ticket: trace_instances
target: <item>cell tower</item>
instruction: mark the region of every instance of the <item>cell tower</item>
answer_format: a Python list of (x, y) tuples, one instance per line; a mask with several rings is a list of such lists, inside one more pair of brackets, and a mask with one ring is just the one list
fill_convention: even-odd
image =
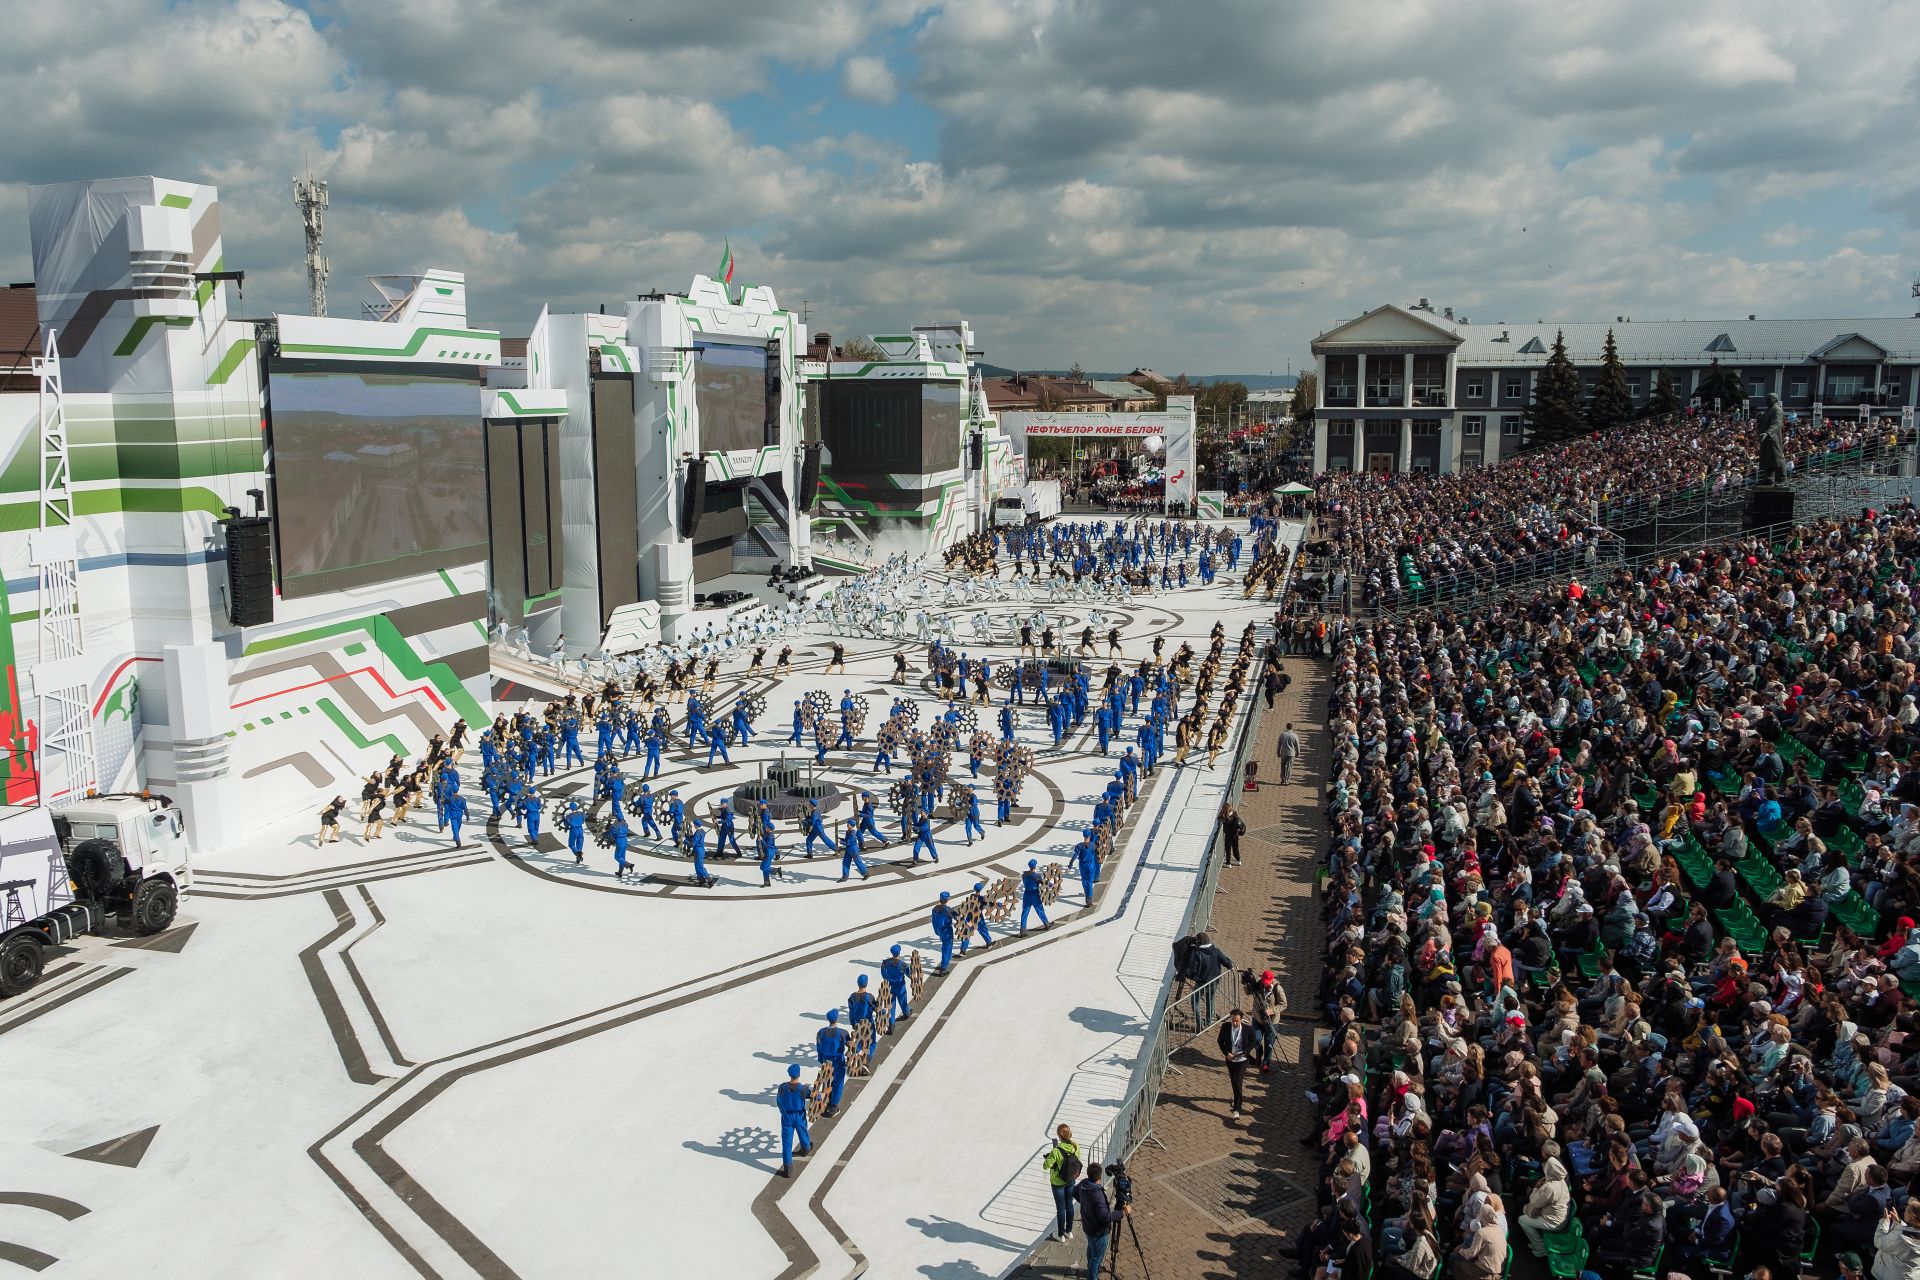
[(330, 270), (328, 260), (321, 254), (324, 215), (328, 204), (327, 181), (313, 178), (309, 167), (305, 178), (295, 177), (292, 182), (294, 202), (302, 213), (306, 242), (306, 265), (309, 282), (309, 308), (311, 316), (322, 317), (327, 314), (326, 283)]

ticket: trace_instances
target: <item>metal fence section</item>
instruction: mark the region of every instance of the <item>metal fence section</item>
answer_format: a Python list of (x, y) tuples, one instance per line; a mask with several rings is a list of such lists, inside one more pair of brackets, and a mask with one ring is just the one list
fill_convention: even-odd
[[(1153, 1116), (1166, 1074), (1180, 1071), (1170, 1057), (1223, 1019), (1238, 999), (1238, 971), (1224, 971), (1214, 980), (1189, 990), (1177, 974), (1162, 989), (1151, 1019), (1151, 1027), (1135, 1065), (1134, 1085), (1108, 1123), (1092, 1137), (1078, 1140), (1085, 1164), (1130, 1161), (1137, 1149), (1153, 1139)], [(1200, 880), (1184, 914), (1177, 937), (1186, 937), (1209, 929), (1224, 857), (1217, 820), (1207, 838)], [(1260, 715), (1250, 700), (1242, 718), (1228, 776), (1227, 798), (1233, 797), (1257, 742), (1254, 726)], [(1007, 1185), (1011, 1187), (1021, 1178), (1041, 1179), (1039, 1163), (1051, 1144), (1042, 1142)], [(1283, 604), (1289, 597), (1299, 559), (1290, 561), (1277, 598)], [(1026, 1250), (1003, 1274), (1015, 1273), (1046, 1241), (1045, 1237)], [(1262, 643), (1274, 633), (1269, 623), (1256, 630), (1256, 644)], [(994, 1202), (1007, 1195), (1004, 1188)]]

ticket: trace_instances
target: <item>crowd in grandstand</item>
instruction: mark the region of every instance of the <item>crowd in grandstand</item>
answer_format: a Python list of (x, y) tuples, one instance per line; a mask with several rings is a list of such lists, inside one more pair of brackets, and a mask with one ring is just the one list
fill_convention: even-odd
[[(1644, 422), (1520, 454), (1494, 467), (1442, 474), (1330, 473), (1317, 485), (1317, 533), (1352, 577), (1357, 599), (1392, 606), (1420, 586), (1444, 596), (1449, 585), (1500, 575), (1569, 570), (1597, 562), (1608, 530), (1642, 519), (1656, 496), (1670, 503), (1690, 491), (1722, 492), (1747, 483), (1755, 469), (1760, 431), (1754, 421), (1743, 416), (1686, 414)], [(1801, 467), (1851, 450), (1884, 444), (1885, 430), (1852, 420), (1806, 418), (1787, 424), (1788, 453)]]
[[(1560, 583), (1470, 614), (1428, 610), (1404, 622), (1332, 627), (1331, 762), (1327, 788), (1325, 1043), (1316, 1061), (1325, 1211), (1296, 1241), (1307, 1266), (1359, 1223), (1378, 1238), (1382, 1274), (1498, 1280), (1517, 1247), (1551, 1259), (1555, 1273), (1796, 1276), (1867, 1268), (1879, 1280), (1920, 1276), (1920, 1130), (1920, 625), (1920, 514), (1904, 508), (1807, 526), (1782, 544), (1751, 539), (1616, 573), (1576, 594)], [(1500, 503), (1503, 484), (1483, 474), (1448, 491)]]

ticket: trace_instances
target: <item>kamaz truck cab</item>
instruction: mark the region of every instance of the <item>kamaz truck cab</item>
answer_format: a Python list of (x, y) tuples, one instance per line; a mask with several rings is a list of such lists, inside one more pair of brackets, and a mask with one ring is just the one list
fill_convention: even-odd
[(45, 949), (84, 933), (101, 933), (116, 918), (120, 928), (141, 935), (158, 933), (170, 926), (193, 880), (182, 811), (163, 795), (92, 795), (56, 811), (41, 807), (0, 809), (0, 996), (16, 995), (37, 982), (45, 963)]

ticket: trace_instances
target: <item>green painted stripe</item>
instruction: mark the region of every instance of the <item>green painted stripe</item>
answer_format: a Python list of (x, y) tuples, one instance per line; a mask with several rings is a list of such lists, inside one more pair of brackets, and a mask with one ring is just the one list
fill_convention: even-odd
[[(202, 280), (196, 288), (196, 303), (198, 308), (203, 310), (213, 293), (217, 283), (212, 280)], [(224, 256), (216, 259), (212, 265), (211, 270), (217, 272), (224, 270)]]
[(254, 656), (357, 631), (367, 632), (380, 652), (408, 683), (430, 682), (449, 704), (471, 724), (481, 728), (491, 723), (491, 718), (465, 688), (445, 663), (422, 660), (384, 614), (371, 617), (340, 621), (303, 631), (259, 640), (247, 646), (243, 656)]
[[(154, 488), (108, 488), (76, 491), (72, 497), (75, 516), (100, 516), (126, 512), (176, 515), (192, 511), (204, 511), (218, 516), (228, 504), (212, 490), (198, 486)], [(0, 503), (0, 533), (20, 532), (38, 528), (39, 511), (37, 502)]]
[(537, 596), (523, 600), (523, 612), (560, 596), (562, 590), (556, 589)]
[(282, 343), (281, 350), (284, 354), (310, 353), (386, 357), (404, 357), (418, 354), (428, 337), (433, 336), (498, 343), (498, 332), (443, 328), (421, 328), (416, 330), (406, 346), (398, 348)]
[(191, 207), (192, 201), (190, 196), (178, 193), (174, 193), (163, 197), (160, 203), (162, 207), (170, 208), (187, 209)]
[(633, 372), (633, 366), (619, 346), (612, 344), (602, 344), (599, 349), (602, 356), (614, 360), (622, 371)]
[(451, 288), (435, 286), (436, 293), (443, 296), (451, 296), (455, 291)]
[(221, 385), (226, 383), (254, 347), (254, 339), (238, 339), (228, 350), (219, 363), (207, 378), (207, 385)]
[(315, 703), (356, 748), (366, 749), (383, 743), (392, 755), (405, 756), (410, 753), (396, 736), (390, 734), (372, 739), (367, 738), (361, 731), (330, 699), (320, 698)]
[(157, 324), (172, 327), (190, 327), (194, 322), (191, 318), (181, 317), (142, 316), (135, 319), (121, 342), (112, 354), (116, 357), (124, 358), (133, 355), (148, 334)]

